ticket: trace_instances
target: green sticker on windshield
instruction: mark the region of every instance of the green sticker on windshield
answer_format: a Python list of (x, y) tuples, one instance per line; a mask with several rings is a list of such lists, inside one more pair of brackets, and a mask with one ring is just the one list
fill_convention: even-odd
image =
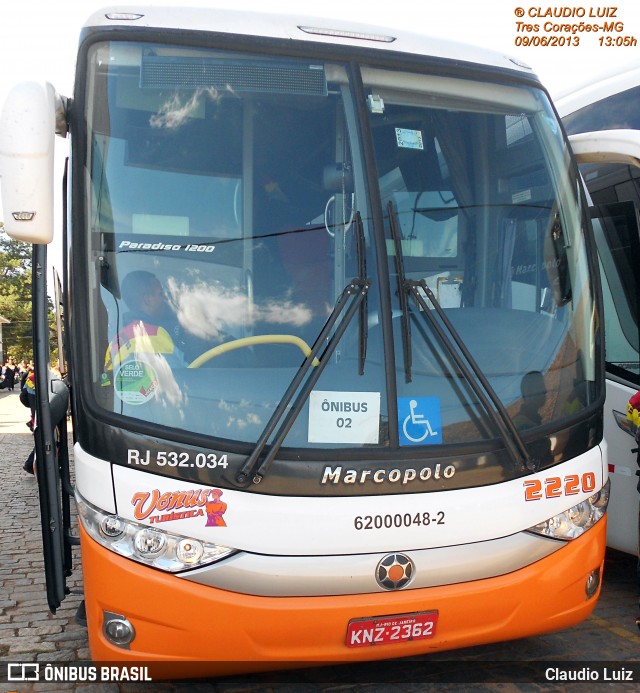
[(144, 404), (153, 397), (158, 385), (158, 378), (156, 372), (152, 366), (145, 362), (140, 360), (129, 360), (122, 364), (118, 369), (115, 376), (115, 391), (118, 397), (127, 404), (136, 405)]

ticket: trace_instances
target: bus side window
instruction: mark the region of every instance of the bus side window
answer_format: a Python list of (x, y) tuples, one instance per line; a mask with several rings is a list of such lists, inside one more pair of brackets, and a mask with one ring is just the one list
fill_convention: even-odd
[(638, 230), (638, 214), (634, 201), (594, 206), (590, 211), (594, 220), (594, 233), (602, 269), (605, 323), (606, 360), (608, 371), (640, 386), (640, 327), (639, 323), (640, 305), (640, 234)]

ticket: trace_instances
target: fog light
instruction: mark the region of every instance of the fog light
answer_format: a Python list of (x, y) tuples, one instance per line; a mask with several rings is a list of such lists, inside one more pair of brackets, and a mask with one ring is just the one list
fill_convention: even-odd
[(135, 637), (135, 630), (132, 624), (124, 616), (107, 612), (103, 612), (105, 617), (103, 631), (106, 638), (113, 644), (126, 649)]
[(596, 569), (590, 573), (588, 577), (585, 585), (585, 589), (586, 595), (588, 599), (592, 598), (596, 593), (600, 585), (600, 570)]

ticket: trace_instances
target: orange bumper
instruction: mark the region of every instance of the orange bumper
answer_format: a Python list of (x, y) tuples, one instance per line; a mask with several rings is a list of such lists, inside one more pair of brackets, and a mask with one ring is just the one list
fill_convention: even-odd
[[(520, 638), (569, 627), (585, 619), (593, 610), (598, 596), (586, 599), (585, 585), (589, 572), (604, 565), (606, 522), (602, 519), (592, 530), (545, 559), (513, 573), (494, 578), (442, 587), (373, 594), (306, 598), (281, 598), (249, 596), (199, 585), (127, 560), (99, 546), (81, 529), (83, 566), (90, 649), (94, 661), (162, 662), (161, 677), (210, 676), (273, 669), (410, 656)], [(434, 638), (348, 649), (345, 643), (347, 626), (350, 619), (433, 610), (440, 612)], [(127, 650), (109, 644), (102, 631), (104, 610), (123, 615), (134, 625), (137, 635)]]

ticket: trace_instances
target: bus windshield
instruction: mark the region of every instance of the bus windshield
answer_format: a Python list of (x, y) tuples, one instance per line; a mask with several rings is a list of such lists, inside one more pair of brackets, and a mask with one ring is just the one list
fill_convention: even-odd
[[(338, 63), (114, 41), (91, 46), (84, 108), (87, 130), (83, 185), (87, 251), (88, 338), (83, 345), (92, 400), (105, 414), (128, 417), (130, 427), (137, 423), (203, 435), (252, 449), (305, 362), (315, 382), (309, 392), (285, 408), (292, 415), (282, 449), (423, 449), (423, 453), (441, 455), (445, 445), (488, 444), (501, 436), (474, 383), (457, 367), (456, 344), (443, 340), (405, 286), (413, 280), (423, 296), (427, 286), (517, 430), (523, 433), (582, 415), (599, 397), (594, 341), (594, 298), (587, 261), (579, 187), (554, 116), (544, 94), (534, 88), (359, 66), (355, 85), (355, 68)], [(356, 313), (337, 312), (355, 278), (362, 294)], [(551, 447), (539, 455), (546, 466), (562, 460)], [(328, 320), (335, 320), (313, 354), (307, 359)]]

